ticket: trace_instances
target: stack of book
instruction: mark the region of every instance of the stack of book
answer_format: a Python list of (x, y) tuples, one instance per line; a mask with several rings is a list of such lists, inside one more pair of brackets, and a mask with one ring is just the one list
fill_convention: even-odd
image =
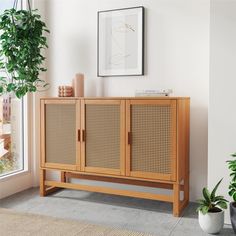
[(59, 86), (58, 89), (58, 96), (61, 97), (72, 97), (73, 95), (73, 90), (72, 86)]
[(152, 96), (150, 97), (154, 96), (152, 97), (161, 96), (168, 96), (173, 92), (172, 89), (155, 89), (151, 90), (148, 89), (144, 90), (136, 90), (135, 92), (135, 96), (140, 97), (138, 96), (143, 97), (147, 97)]

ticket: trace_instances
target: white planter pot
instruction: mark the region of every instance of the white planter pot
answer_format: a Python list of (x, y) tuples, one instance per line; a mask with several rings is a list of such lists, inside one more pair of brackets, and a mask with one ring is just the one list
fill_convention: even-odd
[(204, 232), (211, 234), (215, 234), (220, 232), (224, 225), (224, 211), (217, 212), (211, 213), (211, 212), (204, 215), (199, 211), (199, 215), (198, 213), (199, 218), (199, 222), (200, 226)]

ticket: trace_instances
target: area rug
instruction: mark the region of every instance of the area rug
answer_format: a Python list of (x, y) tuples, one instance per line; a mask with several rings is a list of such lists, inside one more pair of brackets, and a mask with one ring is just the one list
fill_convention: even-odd
[(97, 225), (92, 224), (74, 220), (67, 220), (51, 217), (33, 214), (16, 212), (16, 211), (5, 209), (0, 209), (0, 235), (3, 236), (66, 236), (150, 236), (152, 235), (139, 232), (135, 232), (121, 229)]

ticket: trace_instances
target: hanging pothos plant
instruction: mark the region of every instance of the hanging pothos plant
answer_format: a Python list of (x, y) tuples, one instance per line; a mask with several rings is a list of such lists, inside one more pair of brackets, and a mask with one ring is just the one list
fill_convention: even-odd
[(41, 20), (41, 16), (37, 14), (37, 10), (31, 10), (30, 4), (28, 0), (28, 10), (17, 10), (17, 1), (15, 1), (12, 9), (5, 10), (3, 14), (0, 15), (0, 71), (5, 71), (4, 76), (0, 76), (0, 95), (9, 92), (13, 92), (19, 99), (29, 92), (35, 92), (49, 85), (45, 81), (40, 79), (39, 76), (40, 72), (46, 71), (43, 65), (45, 58), (42, 54), (42, 49), (47, 48), (47, 40), (44, 34), (45, 32), (49, 33), (45, 23)]

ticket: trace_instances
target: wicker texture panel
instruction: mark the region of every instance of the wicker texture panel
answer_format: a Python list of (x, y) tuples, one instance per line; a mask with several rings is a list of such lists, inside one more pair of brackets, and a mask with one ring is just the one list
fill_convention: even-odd
[(63, 104), (47, 104), (46, 107), (45, 116), (46, 128), (45, 132), (46, 136), (46, 162), (53, 163), (72, 164), (76, 164), (76, 112), (75, 105), (71, 104), (67, 105)]
[(116, 169), (120, 169), (120, 107), (119, 105), (87, 104), (85, 109), (86, 115), (86, 167), (95, 167)]
[(172, 122), (172, 115), (171, 106), (155, 105), (131, 105), (131, 130), (132, 134), (131, 157), (131, 171), (137, 171), (148, 172), (166, 174), (171, 174), (172, 138), (174, 134), (173, 130), (171, 126)]

